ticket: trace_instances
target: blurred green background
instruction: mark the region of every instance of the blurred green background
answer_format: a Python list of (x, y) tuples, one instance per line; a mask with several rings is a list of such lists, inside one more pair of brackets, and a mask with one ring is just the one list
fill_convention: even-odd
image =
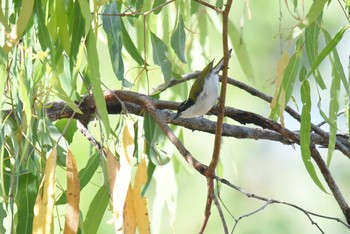
[[(223, 138), (221, 161), (222, 176), (234, 184), (242, 187), (245, 191), (266, 197), (295, 204), (309, 211), (328, 216), (343, 218), (342, 214), (332, 196), (319, 190), (310, 178), (303, 164), (298, 146), (286, 146), (279, 143), (262, 140), (247, 140)], [(254, 69), (254, 79), (247, 79), (242, 71), (235, 55), (231, 58), (229, 76), (246, 83), (271, 96), (274, 92), (274, 81), (276, 74), (276, 64), (282, 52), (289, 48), (286, 38), (297, 21), (289, 14), (284, 1), (234, 1), (230, 17), (240, 31)], [(207, 191), (205, 178), (187, 165), (173, 146), (166, 142), (162, 142), (167, 155), (173, 158), (169, 164), (157, 168), (154, 179), (145, 195), (148, 201), (152, 233), (197, 233), (203, 220)], [(262, 211), (240, 221), (234, 232), (239, 234), (276, 233), (320, 233), (316, 226), (312, 224), (306, 215), (299, 211), (290, 207), (278, 204), (268, 206)], [(225, 186), (221, 186), (220, 197), (230, 212), (236, 218), (251, 212), (264, 205), (264, 202), (249, 198)], [(208, 30), (208, 45), (201, 45), (210, 58), (196, 57), (202, 54), (195, 51), (187, 52), (193, 57), (189, 59), (190, 63), (182, 67), (186, 73), (201, 69), (209, 60), (222, 58), (221, 35), (210, 26)], [(185, 129), (183, 131), (185, 145), (192, 154), (203, 163), (209, 164), (213, 148), (214, 136), (206, 133), (195, 132)], [(234, 87), (230, 87), (227, 98), (227, 105), (268, 116), (270, 110), (268, 104)], [(344, 195), (350, 200), (349, 173), (350, 161), (336, 151), (330, 168)], [(114, 76), (109, 59), (107, 43), (102, 39), (100, 40), (99, 55), (102, 81), (110, 89), (118, 89), (121, 85)], [(342, 14), (338, 1), (332, 1), (325, 11), (324, 20), (325, 28), (334, 34), (342, 25), (347, 24), (346, 18)], [(89, 143), (81, 134), (76, 132), (72, 146), (72, 150), (76, 158), (78, 169), (83, 168), (88, 159)], [(81, 192), (81, 212), (85, 214), (94, 195), (101, 184), (102, 174), (100, 172), (95, 174), (93, 181)], [(349, 230), (335, 221), (312, 217), (326, 233), (341, 234)], [(224, 233), (217, 209), (213, 205), (211, 216), (205, 233)], [(190, 83), (166, 91), (161, 95), (161, 99), (172, 100), (176, 92), (182, 91), (183, 97), (177, 101), (185, 100)], [(113, 213), (106, 211), (98, 233), (114, 233), (114, 226), (109, 222)], [(159, 67), (154, 67), (149, 73), (150, 90), (162, 83)], [(338, 49), (345, 68), (348, 60), (349, 45), (343, 42)], [(126, 64), (126, 77), (135, 77), (137, 71), (131, 62)], [(322, 70), (326, 84), (330, 85), (330, 72), (325, 61)], [(286, 115), (286, 125), (289, 129), (298, 130), (299, 126)], [(315, 105), (313, 107), (312, 122), (317, 123), (322, 120)], [(234, 220), (226, 210), (225, 215), (229, 230), (234, 226)], [(58, 169), (58, 178), (63, 186), (65, 182), (65, 171)], [(296, 103), (290, 103), (291, 107), (300, 106), (300, 98), (295, 96)], [(215, 13), (208, 10), (214, 22), (218, 20)], [(185, 20), (185, 25), (193, 30), (191, 22)], [(118, 123), (118, 117), (111, 117), (111, 123)], [(305, 10), (309, 7), (312, 1), (306, 1)], [(174, 127), (176, 133), (180, 135), (180, 127)], [(320, 150), (325, 157), (327, 151)], [(327, 91), (325, 91), (325, 100), (327, 100)], [(144, 94), (149, 91), (144, 87)], [(62, 205), (62, 216), (65, 209)], [(323, 111), (328, 111), (326, 105)], [(345, 121), (340, 116), (339, 121)], [(344, 37), (349, 38), (348, 32)], [(239, 124), (228, 120), (227, 122)], [(124, 60), (128, 61), (125, 54)], [(292, 4), (288, 1), (290, 5), (292, 11)], [(246, 3), (250, 3), (248, 9)]]

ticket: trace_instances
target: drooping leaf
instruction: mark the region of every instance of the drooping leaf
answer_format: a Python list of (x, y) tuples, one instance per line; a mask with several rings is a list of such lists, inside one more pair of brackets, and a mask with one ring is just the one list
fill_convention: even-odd
[(88, 70), (90, 74), (90, 81), (92, 86), (94, 99), (96, 104), (97, 112), (103, 123), (107, 136), (107, 138), (110, 132), (110, 128), (107, 110), (103, 92), (101, 86), (99, 67), (99, 63), (97, 50), (96, 45), (96, 39), (94, 34), (90, 31), (90, 32), (87, 39), (86, 46), (87, 52)]
[(124, 66), (122, 56), (122, 31), (121, 20), (119, 16), (112, 16), (119, 13), (117, 10), (116, 2), (114, 0), (113, 3), (106, 5), (105, 9), (102, 16), (103, 28), (107, 35), (109, 49), (113, 70), (118, 79), (122, 81), (124, 80)]
[[(157, 14), (161, 12), (162, 8), (161, 6), (160, 8), (159, 6), (166, 2), (166, 0), (155, 0), (152, 7), (153, 9), (156, 8), (157, 8), (158, 9), (156, 9), (152, 12), (157, 15)], [(156, 7), (159, 7), (159, 8), (158, 8)]]
[(9, 43), (5, 43), (4, 47), (3, 48), (5, 53), (8, 53), (13, 45), (16, 45), (19, 39), (20, 40), (21, 39), (23, 34), (28, 26), (28, 24), (32, 15), (34, 6), (34, 0), (28, 0), (22, 2), (17, 21), (16, 23), (13, 27), (8, 37), (11, 39)]
[(73, 137), (76, 131), (77, 131), (77, 127), (76, 120), (74, 119), (59, 119), (55, 124), (56, 127), (64, 137), (70, 145), (71, 142), (72, 144)]
[(139, 231), (141, 233), (150, 233), (150, 225), (148, 212), (147, 207), (147, 203), (146, 199), (141, 196), (141, 186), (146, 183), (148, 179), (147, 177), (147, 173), (146, 162), (144, 158), (139, 165), (135, 176), (135, 180), (133, 192), (133, 197), (134, 211), (136, 219), (136, 223)]
[(84, 0), (78, 0), (80, 7), (82, 16), (84, 17), (85, 21), (85, 28), (84, 30), (85, 34), (88, 34), (88, 32), (91, 27), (91, 23), (93, 19), (90, 9), (89, 4), (89, 2)]
[(184, 22), (182, 16), (180, 15), (178, 24), (171, 38), (171, 45), (175, 53), (181, 62), (186, 63), (185, 53), (186, 35), (184, 28)]
[(324, 59), (336, 46), (342, 38), (345, 32), (349, 27), (350, 26), (343, 26), (332, 39), (328, 42), (326, 46), (320, 53), (316, 58), (311, 67), (311, 69), (307, 76), (308, 77), (313, 73), (315, 72), (316, 68), (318, 68), (320, 64)]
[[(347, 80), (342, 63), (341, 63), (339, 55), (336, 49), (336, 47), (335, 46), (331, 53), (332, 56), (330, 57), (331, 59), (332, 67), (340, 78), (341, 81), (343, 85), (345, 91), (348, 96), (350, 96), (350, 91), (348, 87), (349, 86), (349, 82)], [(332, 39), (329, 33), (324, 29), (322, 31), (324, 35), (326, 43), (331, 43)]]
[(134, 60), (136, 62), (140, 65), (144, 65), (145, 61), (144, 60), (135, 46), (124, 25), (123, 21), (119, 21), (121, 22), (121, 34), (124, 47)]
[(313, 23), (319, 16), (323, 11), (323, 9), (328, 0), (316, 0), (318, 1), (313, 1), (313, 3), (310, 8), (310, 9), (307, 14), (306, 17), (305, 21), (303, 22), (305, 25), (309, 25)]
[(318, 177), (314, 167), (311, 160), (310, 145), (311, 118), (310, 111), (311, 113), (311, 100), (310, 87), (309, 83), (306, 79), (302, 82), (301, 91), (300, 89), (303, 106), (302, 109), (300, 129), (300, 145), (302, 158), (306, 169), (314, 182), (322, 191), (326, 192), (326, 191)]
[(0, 233), (6, 233), (6, 230), (4, 226), (4, 221), (7, 216), (7, 212), (6, 211), (4, 208), (4, 203), (1, 203), (0, 206)]
[(165, 81), (169, 81), (171, 78), (171, 70), (172, 66), (171, 63), (168, 58), (168, 49), (165, 43), (160, 39), (153, 33), (151, 31), (151, 40), (153, 55), (153, 60), (155, 64), (161, 66), (161, 68), (163, 75)]
[[(282, 116), (284, 109), (288, 102), (291, 97), (295, 82), (298, 75), (301, 63), (302, 55), (302, 40), (303, 39), (299, 38), (296, 43), (295, 50), (289, 61), (288, 65), (286, 67), (283, 71), (283, 77), (281, 85), (277, 87), (274, 99), (271, 105), (271, 109), (270, 118), (275, 119), (279, 116)], [(281, 119), (281, 123), (283, 124), (283, 119)]]
[(65, 9), (65, 2), (63, 1), (55, 1), (55, 8), (57, 20), (58, 31), (58, 35), (60, 39), (60, 41), (64, 49), (69, 56), (70, 56), (71, 45), (70, 44), (70, 35), (68, 29), (67, 13)]
[(109, 197), (108, 190), (106, 185), (103, 185), (98, 191), (91, 202), (87, 213), (84, 222), (84, 233), (87, 234), (96, 234), (98, 230), (100, 224), (106, 209), (109, 202)]
[(51, 231), (55, 199), (55, 194), (56, 180), (55, 176), (56, 172), (56, 163), (57, 153), (56, 148), (53, 148), (46, 162), (45, 173), (37, 195), (35, 204), (34, 209), (33, 233), (50, 233)]
[(18, 210), (17, 215), (18, 222), (16, 228), (18, 233), (31, 233), (33, 228), (34, 206), (36, 198), (37, 193), (38, 181), (37, 177), (31, 173), (27, 173), (19, 176), (18, 181), (18, 193), (16, 197)]
[(69, 149), (66, 159), (67, 177), (67, 192), (68, 196), (67, 199), (66, 212), (65, 221), (64, 234), (72, 234), (77, 233), (79, 222), (79, 216), (80, 210), (79, 212), (80, 192), (80, 181), (78, 176), (78, 172), (74, 156)]
[[(318, 22), (314, 22), (305, 29), (305, 46), (306, 54), (310, 64), (313, 64), (318, 54), (319, 35), (320, 31), (320, 27), (318, 24)], [(318, 85), (321, 89), (326, 89), (326, 86), (320, 73), (317, 67), (314, 71), (313, 73), (315, 78)]]
[(249, 54), (244, 41), (240, 36), (240, 34), (238, 30), (231, 20), (228, 21), (228, 22), (230, 30), (229, 31), (229, 35), (233, 45), (235, 54), (236, 54), (238, 60), (243, 72), (248, 79), (254, 79), (254, 67), (253, 67), (249, 57)]
[[(89, 159), (86, 165), (83, 169), (80, 170), (78, 175), (80, 179), (80, 190), (81, 190), (88, 184), (95, 173), (98, 167), (100, 162), (99, 153), (94, 153)], [(56, 202), (55, 204), (58, 205), (65, 204), (67, 201), (67, 196), (66, 198), (67, 191), (64, 191), (60, 197)]]

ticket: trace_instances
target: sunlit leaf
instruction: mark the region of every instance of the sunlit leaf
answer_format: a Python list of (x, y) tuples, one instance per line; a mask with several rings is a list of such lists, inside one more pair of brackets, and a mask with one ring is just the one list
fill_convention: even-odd
[(325, 192), (325, 189), (322, 184), (318, 177), (314, 167), (311, 160), (310, 145), (311, 118), (310, 111), (311, 113), (311, 101), (310, 86), (308, 80), (303, 80), (301, 88), (301, 97), (303, 105), (302, 109), (300, 129), (300, 145), (302, 157), (305, 166), (310, 176), (314, 182), (321, 190)]
[(55, 124), (56, 127), (65, 138), (69, 144), (72, 143), (74, 135), (77, 130), (76, 120), (74, 119), (60, 119), (62, 120), (58, 120)]
[(67, 234), (73, 233), (77, 233), (79, 222), (79, 213), (80, 191), (80, 183), (75, 158), (71, 151), (69, 150), (66, 158), (67, 178), (67, 200), (66, 211), (65, 222), (64, 233)]
[(32, 101), (30, 100), (31, 96), (30, 94), (29, 96), (29, 91), (30, 87), (29, 86), (29, 82), (26, 78), (26, 73), (24, 70), (24, 68), (22, 68), (19, 75), (19, 89), (21, 97), (21, 99), (23, 103), (24, 111), (26, 116), (27, 126), (30, 126), (30, 124), (32, 116), (32, 104), (31, 106)]
[(110, 130), (109, 119), (103, 92), (101, 86), (98, 55), (96, 45), (96, 39), (94, 34), (90, 32), (88, 35), (87, 43), (86, 44), (87, 54), (88, 70), (90, 74), (90, 81), (92, 86), (94, 99), (96, 104), (97, 112), (103, 123), (107, 136), (108, 137)]
[(53, 148), (46, 162), (45, 173), (36, 198), (36, 202), (34, 208), (33, 233), (50, 233), (52, 225), (55, 199), (56, 175), (56, 163), (57, 153), (56, 148)]
[(171, 45), (175, 53), (181, 62), (186, 63), (185, 52), (186, 36), (184, 28), (184, 22), (182, 16), (180, 15), (178, 24), (171, 38)]
[(128, 189), (127, 196), (126, 196), (124, 208), (123, 213), (123, 222), (124, 232), (127, 233), (136, 233), (136, 220), (134, 210), (133, 191), (133, 190), (130, 183)]
[[(100, 163), (100, 160), (99, 153), (94, 153), (89, 159), (86, 165), (83, 169), (80, 170), (78, 175), (80, 179), (80, 190), (81, 190), (88, 184), (95, 173)], [(65, 204), (67, 201), (67, 196), (66, 198), (67, 191), (64, 191), (58, 200), (57, 200), (55, 204), (58, 205)]]
[(307, 25), (309, 25), (313, 23), (319, 16), (323, 11), (323, 9), (328, 0), (316, 0), (318, 1), (314, 1), (311, 7), (306, 16), (305, 22), (303, 22)]
[(67, 15), (65, 8), (64, 1), (55, 1), (55, 8), (57, 20), (58, 31), (58, 35), (60, 39), (60, 41), (64, 49), (69, 56), (70, 54), (71, 47), (70, 42), (70, 35), (68, 30), (68, 26)]
[(136, 222), (138, 229), (140, 233), (150, 233), (150, 225), (148, 212), (147, 207), (147, 203), (146, 199), (141, 196), (141, 186), (147, 182), (147, 173), (146, 162), (144, 158), (139, 165), (136, 173), (134, 186), (133, 193), (133, 199), (135, 218), (136, 216)]
[(91, 25), (91, 23), (93, 19), (90, 9), (88, 1), (82, 0), (78, 0), (81, 9), (81, 13), (85, 20), (85, 27), (84, 31), (87, 35)]
[(140, 65), (144, 65), (144, 60), (140, 54), (138, 49), (135, 46), (125, 27), (124, 23), (121, 20), (121, 35), (124, 47), (134, 60), (136, 62)]
[(106, 185), (103, 185), (98, 191), (91, 202), (87, 213), (84, 222), (84, 233), (87, 234), (94, 234), (98, 233), (98, 229), (106, 209), (109, 202), (109, 198), (108, 189)]
[(17, 44), (18, 40), (21, 38), (27, 27), (33, 12), (34, 2), (34, 0), (27, 0), (23, 2), (22, 2), (17, 21), (16, 23), (13, 27), (9, 35), (10, 40), (11, 44), (9, 43), (5, 43), (4, 48), (3, 46), (4, 52), (8, 53), (10, 49), (13, 45)]

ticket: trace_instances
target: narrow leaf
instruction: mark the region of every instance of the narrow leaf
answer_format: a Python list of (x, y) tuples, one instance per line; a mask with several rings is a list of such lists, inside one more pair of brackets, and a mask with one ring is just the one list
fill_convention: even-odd
[(124, 47), (134, 60), (136, 62), (140, 65), (144, 65), (145, 61), (144, 60), (135, 46), (124, 25), (123, 21), (121, 21), (121, 34)]
[(56, 15), (57, 18), (58, 34), (59, 37), (63, 47), (67, 54), (70, 56), (70, 48), (71, 50), (70, 43), (70, 35), (68, 31), (68, 27), (67, 14), (65, 8), (65, 2), (63, 1), (55, 1)]
[(314, 167), (311, 160), (310, 145), (311, 118), (310, 111), (311, 113), (311, 105), (310, 86), (308, 81), (304, 80), (302, 83), (301, 90), (300, 89), (302, 102), (303, 104), (301, 117), (300, 134), (300, 145), (302, 158), (306, 169), (314, 182), (322, 191), (326, 192), (321, 182), (318, 177)]
[(53, 148), (46, 162), (45, 173), (41, 184), (39, 190), (34, 208), (33, 233), (50, 233), (52, 225), (53, 217), (53, 211), (54, 209), (56, 180), (55, 176), (56, 172), (56, 163), (57, 153), (56, 148)]
[(102, 16), (103, 28), (107, 35), (109, 49), (113, 70), (118, 79), (119, 80), (124, 81), (124, 66), (122, 56), (122, 44), (121, 31), (122, 33), (121, 26), (121, 20), (119, 16), (112, 16), (119, 13), (117, 10), (116, 3), (114, 0), (112, 4), (107, 4)]
[(126, 196), (124, 208), (123, 213), (123, 222), (124, 232), (127, 233), (136, 233), (136, 219), (134, 211), (133, 191), (133, 190), (130, 183), (128, 189), (127, 196)]
[(184, 22), (182, 16), (180, 15), (178, 24), (171, 38), (171, 45), (175, 53), (181, 62), (186, 63), (185, 52), (186, 36), (184, 28)]
[(333, 39), (328, 42), (326, 46), (320, 53), (316, 58), (314, 62), (311, 67), (311, 69), (307, 76), (308, 77), (313, 73), (315, 72), (316, 68), (318, 68), (320, 64), (324, 59), (336, 46), (342, 38), (345, 32), (349, 27), (350, 26), (343, 26), (334, 37)]
[(246, 45), (238, 30), (231, 20), (228, 21), (228, 22), (230, 30), (229, 31), (229, 35), (231, 39), (234, 49), (234, 51), (236, 55), (243, 72), (248, 79), (254, 79), (254, 68), (252, 65)]
[[(79, 171), (80, 185), (80, 190), (81, 190), (88, 184), (95, 173), (98, 167), (100, 162), (99, 153), (94, 153), (89, 159), (85, 167)], [(64, 191), (60, 197), (56, 202), (56, 206), (57, 205), (65, 204), (67, 201), (67, 196), (66, 198), (67, 191)]]
[(157, 15), (157, 14), (161, 12), (162, 8), (163, 7), (158, 8), (157, 7), (161, 5), (167, 1), (165, 0), (155, 0), (152, 7), (153, 9), (156, 8), (158, 9), (156, 9), (152, 12)]
[(90, 75), (90, 81), (92, 86), (94, 99), (96, 104), (97, 112), (101, 119), (103, 123), (107, 136), (108, 137), (110, 130), (109, 119), (103, 92), (101, 86), (99, 67), (99, 63), (97, 50), (96, 45), (96, 39), (94, 34), (90, 31), (88, 35), (86, 47), (87, 49), (87, 57), (88, 67)]
[(316, 0), (318, 1), (314, 1), (310, 8), (306, 16), (306, 20), (305, 20), (304, 24), (309, 25), (313, 23), (319, 16), (323, 11), (323, 9), (328, 0)]
[(107, 186), (103, 185), (98, 191), (93, 199), (90, 204), (84, 223), (84, 233), (87, 234), (94, 234), (98, 233), (98, 229), (106, 209), (109, 202), (109, 196)]
[[(318, 37), (319, 39), (320, 28), (318, 24), (318, 22), (314, 22), (305, 29), (305, 46), (306, 54), (310, 64), (313, 64), (318, 54), (318, 46), (319, 42)], [(317, 83), (321, 89), (326, 89), (326, 86), (320, 73), (317, 67), (313, 73)]]
[(66, 159), (67, 177), (67, 200), (66, 211), (65, 222), (64, 233), (67, 234), (73, 233), (77, 233), (78, 228), (79, 224), (79, 213), (80, 191), (80, 181), (78, 176), (78, 172), (76, 164), (75, 157), (69, 149)]
[(145, 159), (143, 159), (138, 167), (135, 178), (135, 182), (133, 192), (133, 197), (134, 211), (136, 219), (136, 223), (139, 231), (141, 233), (150, 233), (150, 225), (148, 212), (147, 207), (147, 203), (146, 199), (141, 196), (141, 186), (147, 182), (147, 170), (146, 163)]
[(172, 65), (167, 56), (168, 56), (168, 49), (165, 43), (160, 39), (153, 33), (151, 31), (151, 40), (153, 55), (153, 59), (154, 63), (160, 66), (162, 71), (163, 77), (165, 81), (169, 81), (171, 79), (171, 75)]
[(33, 229), (34, 206), (37, 194), (38, 180), (36, 176), (30, 173), (22, 175), (18, 177), (18, 193), (16, 197), (16, 201), (18, 209), (17, 214), (18, 223), (16, 224), (17, 233), (31, 233)]

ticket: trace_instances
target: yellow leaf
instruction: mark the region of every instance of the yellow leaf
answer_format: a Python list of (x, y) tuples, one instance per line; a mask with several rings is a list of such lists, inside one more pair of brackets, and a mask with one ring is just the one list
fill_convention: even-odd
[(116, 160), (115, 156), (108, 150), (107, 155), (107, 162), (108, 176), (113, 207), (113, 218), (116, 232), (122, 230), (123, 218), (123, 209), (128, 189), (130, 183), (131, 173), (131, 169), (130, 165), (126, 164), (126, 159), (122, 160), (122, 155), (120, 155), (120, 163)]
[(124, 233), (128, 234), (132, 234), (136, 233), (136, 220), (134, 211), (133, 192), (131, 185), (129, 185), (129, 187), (125, 203), (124, 208), (123, 219)]
[(34, 208), (33, 233), (37, 234), (46, 233), (51, 233), (51, 228), (53, 215), (53, 211), (55, 200), (55, 183), (56, 163), (57, 153), (56, 148), (53, 148), (46, 162), (45, 173), (39, 189)]
[(67, 177), (67, 201), (66, 212), (64, 232), (66, 234), (77, 233), (78, 228), (79, 224), (79, 212), (80, 190), (80, 180), (78, 176), (78, 172), (74, 156), (69, 149), (66, 159)]
[(136, 219), (137, 227), (139, 231), (140, 234), (145, 234), (150, 233), (150, 227), (149, 218), (146, 199), (141, 196), (141, 186), (147, 182), (147, 170), (146, 163), (145, 159), (143, 159), (138, 167), (135, 178), (135, 181), (133, 193), (133, 197), (134, 211)]

